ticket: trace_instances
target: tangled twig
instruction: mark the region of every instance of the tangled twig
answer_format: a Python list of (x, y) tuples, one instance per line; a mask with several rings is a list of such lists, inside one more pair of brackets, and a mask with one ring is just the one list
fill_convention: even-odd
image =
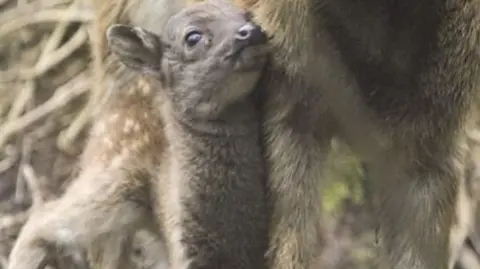
[[(17, 204), (23, 204), (25, 201), (27, 196), (26, 191), (27, 191), (26, 186), (25, 177), (22, 170), (20, 168), (17, 172), (17, 178), (16, 182), (14, 199)], [(31, 162), (31, 158), (32, 144), (32, 140), (29, 136), (25, 136), (23, 140), (22, 149), (22, 154), (20, 162), (20, 166), (21, 168)]]
[(12, 70), (0, 74), (0, 81), (9, 81), (15, 79), (33, 79), (44, 74), (69, 56), (87, 41), (88, 36), (85, 28), (81, 27), (73, 36), (70, 40), (58, 49), (50, 52), (45, 52), (44, 56), (39, 59), (35, 66), (31, 68)]
[(2, 25), (9, 21), (11, 21), (19, 17), (29, 14), (29, 15), (39, 10), (43, 10), (52, 8), (60, 6), (67, 4), (71, 2), (71, 0), (36, 0), (16, 8), (3, 11), (0, 15), (0, 25)]
[(7, 117), (8, 120), (10, 121), (18, 117), (23, 113), (26, 108), (26, 107), (31, 101), (33, 99), (35, 88), (34, 82), (31, 80), (27, 80), (24, 87), (22, 87), (22, 89), (13, 102), (12, 106)]
[(44, 194), (41, 187), (39, 178), (38, 178), (36, 173), (33, 168), (30, 164), (26, 163), (26, 164), (22, 165), (21, 170), (22, 173), (29, 190), (31, 194), (32, 200), (32, 208), (35, 209), (40, 207), (44, 202), (45, 195)]
[(11, 215), (5, 215), (0, 217), (0, 233), (3, 231), (17, 227), (21, 227), (25, 223), (28, 218), (30, 214), (30, 210), (26, 210), (28, 211), (23, 211), (19, 213)]
[(11, 168), (17, 161), (19, 157), (19, 153), (16, 147), (15, 147), (11, 145), (6, 145), (3, 150), (5, 157), (1, 160), (0, 161), (0, 174)]
[[(0, 161), (0, 173), (10, 169), (20, 158), (15, 191), (15, 200), (21, 203), (25, 202), (26, 193), (28, 189), (32, 197), (33, 207), (43, 203), (44, 198), (40, 188), (39, 180), (30, 162), (30, 155), (33, 141), (44, 134), (47, 130), (52, 130), (50, 120), (24, 137), (21, 151), (16, 149), (14, 145), (5, 145), (8, 140), (58, 109), (64, 107), (77, 97), (87, 92), (90, 86), (88, 83), (89, 79), (85, 73), (81, 73), (56, 90), (53, 95), (41, 105), (34, 107), (33, 102), (35, 94), (36, 80), (44, 75), (53, 68), (66, 59), (86, 43), (88, 36), (86, 25), (81, 25), (77, 31), (61, 46), (69, 25), (74, 22), (88, 22), (92, 19), (93, 15), (89, 9), (81, 8), (80, 1), (62, 0), (38, 0), (36, 1), (19, 1), (17, 7), (0, 14), (0, 34), (0, 38), (21, 28), (29, 25), (46, 22), (58, 22), (54, 29), (43, 46), (36, 62), (32, 67), (8, 70), (0, 73), (0, 87), (6, 89), (10, 86), (1, 82), (23, 81), (24, 85), (21, 90), (11, 101), (10, 107), (5, 118), (0, 120), (0, 149), (3, 148), (3, 155)], [(59, 7), (70, 2), (68, 8)]]
[(87, 10), (78, 10), (70, 9), (72, 10), (58, 9), (52, 9), (48, 10), (42, 10), (32, 15), (32, 14), (27, 15), (16, 18), (0, 26), (0, 39), (6, 35), (13, 32), (18, 30), (24, 27), (32, 24), (36, 24), (44, 22), (62, 22), (69, 21), (88, 22), (93, 19), (93, 15), (91, 11)]
[(41, 119), (52, 112), (62, 107), (63, 107), (75, 98), (89, 90), (89, 79), (85, 73), (82, 73), (58, 89), (50, 99), (41, 105), (12, 121), (8, 121), (0, 126), (2, 133), (0, 133), (0, 147), (3, 147), (11, 136), (23, 130), (40, 119)]
[[(58, 132), (58, 124), (65, 125), (62, 121), (65, 114), (58, 114), (54, 113), (70, 105), (76, 98), (88, 92), (90, 88), (90, 75), (76, 68), (76, 74), (69, 74), (67, 82), (56, 88), (52, 96), (45, 96), (44, 92), (43, 81), (56, 73), (50, 71), (69, 58), (80, 48), (85, 45), (88, 39), (87, 25), (93, 17), (91, 10), (80, 5), (83, 0), (31, 0), (27, 1), (17, 1), (17, 6), (4, 10), (0, 14), (0, 41), (9, 39), (18, 33), (24, 33), (21, 28), (32, 25), (46, 23), (55, 23), (53, 31), (44, 33), (46, 37), (34, 52), (35, 61), (33, 65), (25, 65), (19, 68), (13, 68), (16, 64), (6, 62), (11, 66), (5, 71), (0, 71), (0, 89), (2, 89), (2, 99), (0, 113), (0, 174), (17, 168), (17, 177), (11, 180), (15, 185), (15, 192), (12, 197), (16, 203), (25, 204), (27, 198), (31, 198), (32, 205), (26, 210), (0, 214), (0, 234), (13, 236), (18, 233), (32, 211), (42, 205), (47, 200), (46, 177), (40, 173), (39, 167), (33, 164), (32, 154), (36, 149), (35, 143), (42, 141), (54, 132)], [(0, 268), (7, 266), (7, 258), (8, 250), (0, 251)], [(71, 25), (80, 22), (78, 29), (73, 34), (67, 33)], [(19, 89), (17, 93), (11, 94), (12, 89)], [(6, 144), (13, 138), (12, 144)], [(40, 104), (35, 102), (42, 100)], [(40, 121), (47, 119), (44, 123)]]

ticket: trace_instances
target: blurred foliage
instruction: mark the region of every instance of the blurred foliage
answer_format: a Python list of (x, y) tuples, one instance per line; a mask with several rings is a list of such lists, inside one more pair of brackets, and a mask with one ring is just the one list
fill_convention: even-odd
[(326, 212), (335, 215), (340, 214), (342, 202), (349, 197), (355, 204), (363, 205), (364, 201), (363, 180), (363, 171), (358, 160), (345, 145), (337, 141), (333, 142), (332, 152), (329, 157), (326, 164), (327, 170), (325, 176), (326, 180), (323, 192), (323, 207)]

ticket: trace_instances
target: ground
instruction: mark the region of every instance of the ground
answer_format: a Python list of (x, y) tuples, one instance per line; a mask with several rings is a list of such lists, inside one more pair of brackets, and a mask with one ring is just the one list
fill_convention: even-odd
[[(0, 269), (5, 268), (8, 262), (8, 255), (17, 235), (33, 207), (60, 196), (70, 181), (85, 138), (85, 128), (78, 132), (75, 128), (86, 102), (90, 88), (88, 37), (87, 30), (93, 14), (87, 5), (68, 0), (0, 0)], [(334, 153), (330, 160), (330, 169), (327, 174), (328, 182), (324, 198), (326, 221), (327, 246), (323, 254), (329, 261), (331, 268), (357, 268), (362, 269), (373, 268), (372, 252), (375, 236), (367, 206), (363, 200), (362, 175), (357, 162), (342, 145), (336, 143)], [(154, 244), (148, 234), (139, 234), (137, 245), (132, 254), (137, 268), (159, 268)], [(474, 233), (465, 245), (460, 267), (467, 269), (480, 269), (478, 249), (480, 237)], [(64, 257), (56, 259), (50, 266), (57, 269), (78, 268), (88, 268), (81, 251), (75, 251)], [(74, 137), (72, 144), (66, 143), (64, 137)]]

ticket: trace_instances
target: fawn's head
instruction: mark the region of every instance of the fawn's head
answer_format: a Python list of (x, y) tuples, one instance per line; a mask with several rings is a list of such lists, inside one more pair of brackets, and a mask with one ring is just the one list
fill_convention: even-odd
[(205, 114), (206, 116), (220, 112), (225, 106), (245, 97), (252, 91), (260, 75), (267, 58), (267, 37), (258, 26), (249, 21), (245, 13), (231, 4), (219, 0), (193, 4), (170, 18), (160, 34), (155, 34), (142, 28), (123, 25), (112, 25), (107, 32), (107, 38), (111, 49), (125, 65), (142, 73), (156, 78), (160, 83), (168, 98), (175, 104), (189, 104), (179, 108), (183, 111), (193, 110), (200, 115)]

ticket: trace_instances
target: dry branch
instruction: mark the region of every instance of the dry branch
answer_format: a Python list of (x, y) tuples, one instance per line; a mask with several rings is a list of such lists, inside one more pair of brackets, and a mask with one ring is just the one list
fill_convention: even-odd
[(48, 22), (66, 22), (71, 21), (84, 22), (88, 22), (93, 19), (93, 15), (91, 11), (83, 9), (76, 10), (74, 9), (64, 10), (66, 9), (52, 9), (48, 10), (41, 10), (36, 13), (23, 16), (14, 19), (0, 26), (0, 39), (6, 35), (22, 28), (29, 25), (34, 24)]
[(10, 81), (16, 79), (33, 79), (39, 76), (43, 75), (52, 68), (64, 60), (79, 48), (87, 41), (88, 37), (87, 30), (82, 26), (63, 46), (56, 50), (50, 52), (46, 52), (44, 56), (40, 58), (34, 67), (24, 69), (10, 70), (6, 72), (0, 73), (0, 81)]
[(36, 0), (20, 8), (9, 9), (0, 14), (0, 25), (4, 25), (4, 24), (17, 18), (28, 14), (29, 15), (39, 10), (49, 9), (55, 7), (64, 5), (71, 2), (71, 0)]
[(39, 207), (44, 203), (44, 199), (45, 195), (43, 193), (40, 182), (39, 178), (38, 178), (36, 173), (33, 168), (30, 164), (27, 163), (23, 165), (22, 164), (21, 171), (30, 192), (32, 199), (32, 209), (34, 210)]
[(12, 0), (0, 0), (0, 7), (1, 7), (6, 4), (10, 1)]
[(23, 130), (32, 124), (58, 109), (63, 107), (75, 98), (89, 90), (89, 81), (88, 76), (84, 73), (82, 73), (64, 85), (59, 88), (51, 98), (44, 103), (15, 120), (6, 122), (0, 126), (1, 133), (0, 134), (0, 149), (11, 137), (11, 136)]
[(20, 155), (17, 148), (11, 145), (7, 145), (3, 148), (3, 152), (5, 156), (6, 155), (1, 161), (0, 159), (0, 174), (6, 171), (12, 167), (17, 161)]
[[(21, 169), (17, 170), (17, 177), (15, 189), (14, 201), (18, 204), (24, 204), (27, 196), (26, 191), (27, 191), (26, 186), (25, 178), (23, 173)], [(21, 168), (31, 162), (32, 143), (32, 139), (30, 137), (26, 136), (23, 140), (22, 149), (22, 155), (20, 161), (20, 167)]]
[(479, 255), (472, 250), (472, 249), (464, 247), (461, 252), (460, 254), (459, 261), (460, 265), (464, 268), (473, 269), (480, 269), (480, 264), (478, 256)]
[(0, 234), (5, 230), (14, 228), (15, 227), (20, 227), (25, 223), (28, 218), (30, 211), (28, 210), (16, 214), (0, 216)]
[(25, 110), (28, 104), (30, 103), (34, 96), (35, 86), (33, 81), (31, 80), (27, 80), (24, 87), (22, 87), (22, 89), (13, 102), (12, 106), (7, 117), (7, 120), (12, 120), (20, 116)]

